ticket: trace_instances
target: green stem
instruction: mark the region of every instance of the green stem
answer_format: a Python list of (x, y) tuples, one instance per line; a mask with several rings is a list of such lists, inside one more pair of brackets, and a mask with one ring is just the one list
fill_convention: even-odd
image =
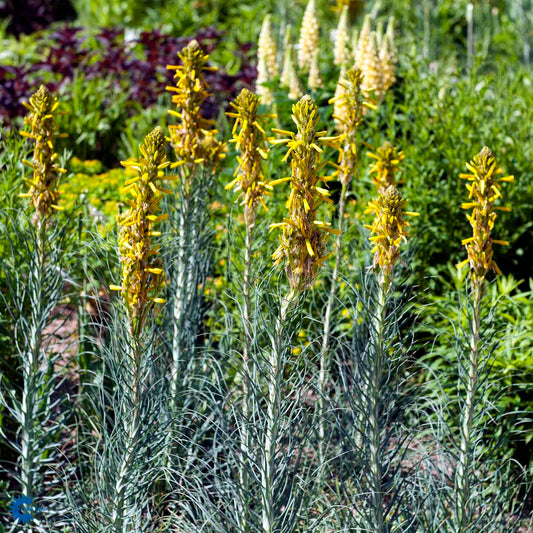
[(480, 337), (480, 319), (481, 303), (483, 292), (483, 282), (477, 282), (473, 288), (474, 312), (472, 319), (472, 330), (470, 340), (470, 355), (468, 363), (468, 379), (464, 409), (461, 416), (460, 438), (460, 451), (456, 474), (456, 501), (457, 523), (457, 533), (467, 532), (471, 517), (470, 498), (471, 487), (470, 482), (472, 454), (473, 424), (475, 412), (475, 405), (479, 381)]
[(327, 305), (324, 318), (324, 323), (323, 338), (320, 357), (318, 410), (319, 420), (319, 454), (321, 478), (325, 464), (326, 446), (325, 396), (329, 372), (330, 360), (329, 344), (331, 333), (331, 316), (333, 310), (342, 255), (342, 249), (344, 234), (344, 222), (346, 207), (346, 199), (348, 187), (346, 179), (342, 185), (341, 195), (339, 205), (339, 228), (340, 232), (337, 237), (336, 244), (336, 253), (335, 262)]
[(282, 302), (280, 313), (276, 326), (276, 332), (272, 342), (272, 349), (270, 353), (268, 373), (267, 424), (264, 446), (264, 461), (262, 475), (262, 498), (263, 502), (262, 523), (264, 533), (271, 533), (275, 531), (274, 483), (276, 451), (275, 447), (278, 435), (282, 384), (284, 367), (282, 363), (283, 359), (283, 330), (288, 309), (294, 302), (295, 295), (292, 291)]
[[(242, 405), (243, 419), (241, 433), (241, 450), (242, 456), (240, 478), (243, 493), (247, 495), (248, 481), (248, 461), (250, 446), (250, 438), (248, 430), (250, 422), (249, 418), (251, 411), (251, 392), (250, 384), (253, 368), (250, 358), (252, 333), (251, 335), (251, 320), (252, 308), (250, 294), (252, 263), (252, 241), (254, 225), (254, 214), (247, 204), (244, 210), (244, 218), (246, 226), (245, 255), (244, 283), (243, 287), (244, 307), (244, 336), (242, 382), (243, 401)], [(243, 532), (247, 530), (247, 518), (248, 514), (246, 506), (243, 509), (241, 526)]]
[(34, 303), (35, 307), (31, 310), (31, 330), (28, 356), (23, 359), (23, 381), (21, 435), (21, 489), (23, 494), (30, 495), (36, 494), (35, 479), (35, 474), (38, 467), (40, 453), (38, 443), (39, 436), (36, 431), (38, 406), (39, 402), (37, 386), (39, 372), (43, 371), (40, 367), (42, 362), (41, 357), (42, 333), (39, 320), (40, 304), (43, 299), (43, 276), (46, 258), (45, 248), (46, 238), (46, 220), (39, 217), (37, 229), (37, 262), (33, 264), (33, 277), (36, 292)]
[(383, 505), (382, 466), (381, 450), (382, 446), (382, 434), (380, 420), (380, 409), (382, 401), (382, 386), (385, 360), (386, 354), (384, 348), (384, 330), (386, 310), (386, 297), (390, 284), (382, 272), (379, 276), (378, 300), (373, 331), (373, 347), (375, 351), (374, 364), (370, 376), (369, 404), (370, 450), (370, 475), (372, 494), (372, 504), (373, 520), (376, 533), (385, 532), (385, 521)]

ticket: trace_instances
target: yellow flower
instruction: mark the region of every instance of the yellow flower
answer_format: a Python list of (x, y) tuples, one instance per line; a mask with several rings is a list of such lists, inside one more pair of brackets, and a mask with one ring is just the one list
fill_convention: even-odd
[(400, 256), (400, 249), (402, 242), (407, 242), (409, 222), (405, 220), (404, 216), (418, 216), (419, 213), (404, 211), (407, 201), (402, 199), (395, 186), (391, 185), (379, 193), (377, 199), (370, 201), (364, 214), (374, 213), (374, 220), (372, 225), (364, 226), (371, 231), (370, 241), (373, 245), (372, 253), (374, 253), (374, 267), (380, 270), (381, 278), (386, 285), (390, 284), (394, 267)]
[(201, 111), (201, 106), (210, 95), (208, 86), (203, 72), (216, 70), (216, 67), (206, 66), (209, 56), (203, 52), (196, 40), (192, 40), (178, 55), (182, 62), (180, 66), (167, 65), (167, 69), (175, 71), (176, 86), (167, 86), (166, 90), (173, 92), (172, 101), (179, 111), (169, 110), (169, 114), (179, 119), (179, 124), (169, 126), (171, 142), (179, 161), (175, 166), (186, 164), (189, 169), (193, 169), (195, 165), (203, 163), (215, 164), (225, 157), (225, 144), (216, 140), (217, 131), (214, 127), (214, 121), (204, 118)]
[(170, 191), (162, 188), (159, 182), (173, 178), (164, 175), (164, 169), (170, 164), (167, 160), (165, 152), (167, 143), (161, 128), (158, 127), (145, 137), (144, 142), (140, 147), (141, 156), (139, 160), (130, 160), (122, 162), (124, 166), (136, 171), (136, 176), (126, 181), (122, 192), (131, 194), (132, 198), (126, 200), (130, 209), (117, 217), (117, 222), (120, 227), (119, 244), (120, 259), (122, 267), (122, 285), (109, 287), (113, 290), (121, 291), (124, 300), (128, 309), (132, 333), (137, 336), (142, 329), (143, 324), (149, 310), (154, 303), (164, 303), (165, 299), (156, 296), (165, 278), (158, 255), (159, 246), (154, 246), (153, 237), (159, 236), (160, 232), (154, 230), (154, 224), (166, 219), (168, 215), (159, 213), (160, 209), (159, 205), (162, 193), (170, 193)]
[(21, 197), (30, 198), (35, 209), (37, 217), (41, 220), (46, 219), (50, 214), (52, 209), (61, 210), (58, 204), (59, 194), (58, 187), (59, 175), (67, 171), (57, 165), (58, 154), (54, 152), (54, 140), (58, 136), (56, 132), (55, 114), (59, 104), (55, 95), (50, 92), (46, 86), (42, 85), (29, 99), (29, 103), (22, 103), (29, 111), (29, 115), (25, 117), (24, 123), (32, 128), (30, 132), (21, 131), (21, 135), (35, 141), (33, 162), (23, 160), (24, 163), (33, 169), (32, 179), (24, 178), (30, 187), (27, 193), (20, 194)]
[(373, 174), (372, 179), (378, 189), (378, 190), (385, 189), (391, 185), (397, 185), (395, 178), (396, 173), (400, 170), (399, 165), (405, 158), (403, 151), (399, 150), (388, 141), (376, 150), (376, 153), (368, 152), (368, 156), (376, 160), (376, 162), (371, 165), (369, 174)]
[(463, 209), (473, 209), (472, 213), (466, 216), (473, 229), (473, 236), (465, 239), (461, 242), (467, 250), (468, 258), (457, 265), (458, 269), (470, 264), (472, 282), (476, 284), (483, 285), (487, 273), (492, 270), (501, 275), (501, 271), (493, 259), (492, 243), (508, 245), (508, 241), (494, 240), (491, 235), (497, 216), (497, 211), (510, 211), (508, 207), (501, 207), (494, 205), (502, 198), (501, 187), (501, 182), (513, 182), (514, 176), (501, 176), (503, 170), (498, 167), (494, 156), (489, 148), (484, 147), (478, 155), (471, 162), (466, 165), (471, 174), (460, 174), (460, 178), (468, 180), (467, 187), (469, 194), (469, 201), (462, 204)]
[(315, 0), (309, 0), (303, 17), (301, 26), (298, 53), (298, 62), (301, 69), (307, 72), (311, 66), (312, 61), (319, 44), (319, 26), (316, 9), (316, 4)]
[(375, 109), (374, 105), (365, 100), (361, 89), (362, 79), (362, 73), (357, 67), (353, 67), (345, 73), (341, 72), (341, 78), (338, 83), (335, 97), (328, 102), (334, 104), (334, 118), (341, 133), (339, 158), (336, 172), (332, 175), (337, 177), (341, 183), (348, 186), (357, 171), (358, 152), (357, 147), (357, 131), (362, 120), (364, 107)]
[(235, 143), (240, 154), (237, 158), (239, 164), (235, 172), (233, 181), (227, 185), (226, 190), (235, 187), (236, 191), (241, 191), (243, 202), (247, 207), (246, 212), (252, 218), (246, 222), (252, 224), (254, 220), (257, 204), (260, 203), (266, 208), (263, 197), (272, 188), (265, 178), (261, 162), (267, 158), (266, 133), (264, 127), (264, 119), (274, 115), (263, 115), (258, 113), (260, 97), (243, 88), (235, 100), (230, 104), (235, 111), (226, 113), (230, 117), (235, 118), (235, 122), (232, 130), (233, 138), (231, 142)]
[(271, 185), (285, 181), (290, 181), (290, 192), (286, 205), (290, 215), (284, 221), (270, 226), (281, 228), (280, 245), (273, 256), (276, 265), (286, 260), (286, 272), (293, 292), (309, 287), (315, 278), (319, 267), (326, 258), (325, 245), (328, 233), (338, 233), (338, 231), (329, 227), (329, 223), (317, 220), (317, 210), (323, 202), (331, 203), (328, 191), (319, 185), (318, 171), (321, 167), (320, 157), (323, 151), (321, 144), (337, 142), (337, 138), (326, 138), (326, 131), (317, 131), (319, 117), (317, 106), (309, 95), (305, 95), (294, 105), (292, 118), (297, 128), (297, 133), (273, 129), (274, 132), (288, 136), (284, 139), (270, 140), (274, 144), (287, 144), (288, 151), (283, 160), (291, 160), (291, 177), (273, 181)]

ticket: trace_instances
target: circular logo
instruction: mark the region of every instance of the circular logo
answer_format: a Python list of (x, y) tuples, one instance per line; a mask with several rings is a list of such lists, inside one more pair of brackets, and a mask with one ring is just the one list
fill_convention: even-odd
[(32, 501), (33, 502), (34, 498), (24, 495), (14, 498), (10, 506), (10, 512), (13, 518), (17, 521), (22, 524), (27, 524), (32, 521), (32, 517), (30, 511)]

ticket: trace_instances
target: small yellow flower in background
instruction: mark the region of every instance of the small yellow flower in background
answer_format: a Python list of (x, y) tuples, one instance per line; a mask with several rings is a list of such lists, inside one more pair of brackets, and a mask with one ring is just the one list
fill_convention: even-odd
[(29, 115), (25, 117), (24, 123), (32, 128), (30, 132), (20, 131), (21, 135), (35, 141), (34, 155), (32, 162), (24, 160), (22, 161), (33, 169), (33, 178), (24, 178), (30, 187), (27, 193), (20, 193), (20, 197), (31, 198), (31, 202), (35, 209), (38, 219), (42, 220), (47, 218), (53, 209), (57, 210), (61, 209), (58, 204), (59, 194), (58, 188), (59, 176), (67, 171), (56, 164), (58, 156), (54, 151), (54, 140), (58, 136), (56, 132), (55, 114), (59, 105), (57, 98), (46, 86), (42, 85), (27, 101), (22, 104), (29, 110)]
[(287, 144), (288, 151), (283, 160), (291, 160), (291, 177), (273, 181), (271, 185), (285, 181), (290, 181), (290, 192), (286, 205), (290, 215), (285, 220), (270, 227), (281, 227), (280, 246), (272, 256), (276, 265), (285, 260), (287, 274), (292, 292), (300, 291), (310, 286), (315, 278), (319, 268), (326, 258), (325, 245), (328, 233), (338, 233), (338, 231), (329, 227), (329, 223), (317, 220), (317, 210), (323, 202), (331, 203), (328, 191), (319, 185), (318, 171), (322, 166), (320, 161), (323, 150), (321, 145), (335, 143), (338, 138), (326, 138), (326, 131), (317, 131), (319, 116), (317, 106), (309, 95), (305, 95), (294, 105), (292, 118), (297, 128), (297, 133), (273, 129), (273, 132), (288, 136), (283, 139), (271, 140), (272, 144)]
[(374, 267), (380, 269), (380, 281), (386, 288), (390, 284), (394, 267), (399, 259), (401, 243), (407, 241), (409, 223), (404, 216), (419, 216), (414, 212), (404, 211), (407, 201), (402, 198), (395, 186), (391, 185), (379, 193), (377, 199), (370, 201), (364, 214), (374, 213), (374, 220), (372, 224), (364, 226), (371, 231), (370, 241), (373, 243)]
[(460, 178), (468, 180), (467, 187), (469, 194), (469, 201), (462, 204), (463, 209), (473, 209), (472, 213), (466, 216), (473, 229), (473, 236), (465, 239), (462, 242), (468, 252), (468, 258), (457, 265), (458, 269), (470, 264), (472, 282), (476, 285), (483, 286), (486, 275), (492, 270), (501, 275), (501, 271), (493, 259), (493, 253), (492, 244), (508, 245), (508, 241), (494, 240), (491, 235), (497, 216), (497, 211), (510, 211), (510, 208), (494, 205), (502, 198), (501, 189), (501, 182), (514, 182), (514, 176), (501, 176), (504, 170), (500, 169), (490, 148), (484, 147), (481, 151), (471, 162), (465, 165), (471, 174), (460, 174)]
[(226, 189), (235, 188), (236, 191), (241, 191), (240, 195), (246, 208), (245, 212), (249, 218), (247, 224), (253, 224), (257, 207), (260, 202), (266, 209), (263, 198), (272, 188), (265, 178), (261, 161), (266, 160), (268, 151), (266, 133), (264, 127), (264, 118), (273, 118), (274, 115), (259, 114), (258, 110), (261, 98), (246, 89), (242, 89), (235, 101), (229, 104), (236, 111), (225, 113), (230, 117), (235, 118), (235, 122), (232, 130), (233, 138), (230, 142), (234, 142), (241, 155), (236, 157), (239, 164), (235, 172), (233, 181), (227, 185)]
[(316, 0), (309, 0), (301, 24), (298, 52), (298, 62), (299, 66), (303, 71), (307, 72), (311, 66), (314, 55), (319, 45), (319, 25), (316, 8)]
[(346, 4), (342, 9), (342, 10), (335, 36), (334, 51), (334, 64), (341, 66), (349, 63), (351, 59), (351, 56), (349, 48), (350, 33), (349, 22), (349, 8)]
[(266, 79), (271, 82), (279, 73), (277, 58), (277, 48), (273, 32), (270, 15), (266, 15), (263, 22), (260, 33), (258, 43), (258, 65), (264, 57), (266, 68)]
[(117, 217), (117, 222), (120, 227), (119, 242), (119, 250), (122, 269), (122, 286), (112, 285), (110, 288), (121, 292), (128, 309), (132, 333), (137, 336), (142, 329), (143, 323), (153, 303), (164, 303), (165, 300), (157, 296), (165, 277), (158, 256), (159, 246), (153, 246), (153, 237), (159, 236), (160, 232), (153, 230), (153, 224), (166, 219), (168, 215), (160, 213), (159, 205), (162, 194), (171, 192), (160, 187), (159, 182), (173, 178), (164, 175), (164, 169), (170, 165), (166, 157), (165, 151), (167, 144), (162, 129), (158, 127), (145, 137), (144, 142), (139, 148), (142, 156), (137, 160), (122, 162), (124, 166), (136, 171), (136, 176), (126, 181), (122, 193), (131, 193), (133, 198), (126, 200), (130, 209)]
[(323, 81), (322, 76), (320, 70), (319, 63), (320, 55), (318, 49), (314, 55), (311, 65), (309, 73), (308, 84), (309, 89), (313, 90), (317, 90), (323, 86)]
[(192, 40), (178, 55), (182, 62), (179, 66), (168, 65), (166, 69), (175, 70), (176, 86), (166, 86), (167, 91), (173, 93), (172, 100), (179, 111), (169, 110), (169, 114), (179, 119), (179, 124), (169, 126), (171, 143), (179, 160), (175, 166), (186, 164), (191, 170), (196, 164), (209, 163), (214, 165), (225, 157), (225, 144), (216, 140), (217, 131), (214, 127), (214, 121), (204, 118), (201, 111), (202, 104), (210, 96), (209, 88), (204, 76), (204, 72), (216, 70), (216, 67), (207, 66), (208, 56), (200, 47), (196, 40)]
[(371, 31), (371, 15), (366, 15), (359, 37), (356, 56), (356, 65), (362, 72), (363, 76), (362, 89), (365, 94), (374, 93), (377, 100), (381, 100), (383, 93), (383, 80), (381, 64), (376, 47), (375, 37), (375, 33)]
[(403, 151), (399, 150), (387, 141), (382, 146), (377, 149), (375, 153), (368, 152), (368, 156), (376, 160), (370, 167), (370, 175), (374, 174), (372, 179), (378, 190), (385, 189), (389, 186), (398, 184), (395, 179), (395, 175), (400, 169), (400, 164), (405, 158)]

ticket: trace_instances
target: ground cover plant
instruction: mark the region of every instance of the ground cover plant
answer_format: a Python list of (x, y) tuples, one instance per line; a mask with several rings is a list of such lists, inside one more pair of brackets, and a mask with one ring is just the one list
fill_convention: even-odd
[(0, 66), (0, 229), (0, 530), (48, 532), (379, 532), (526, 532), (532, 530), (532, 331), (533, 99), (530, 50), (532, 7), (528, 0), (422, 1), (313, 0), (297, 2), (105, 2), (90, 2), (25, 2), (17, 12), (6, 2)]

